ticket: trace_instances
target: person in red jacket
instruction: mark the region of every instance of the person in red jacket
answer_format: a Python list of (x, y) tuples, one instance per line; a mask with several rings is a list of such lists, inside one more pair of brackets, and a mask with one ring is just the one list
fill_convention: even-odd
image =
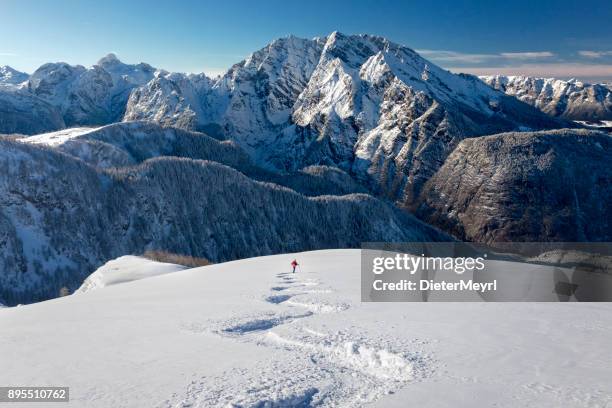
[(299, 265), (296, 259), (294, 259), (291, 263), (292, 268), (293, 266), (293, 273), (295, 273), (296, 267)]

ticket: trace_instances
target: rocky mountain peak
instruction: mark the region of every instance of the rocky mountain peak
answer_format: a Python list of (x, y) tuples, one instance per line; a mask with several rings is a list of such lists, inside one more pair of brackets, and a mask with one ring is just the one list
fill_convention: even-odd
[(0, 66), (0, 85), (16, 85), (24, 82), (28, 79), (29, 75), (27, 73), (21, 72), (7, 65), (3, 65), (5, 66)]
[(96, 65), (102, 66), (103, 67), (117, 65), (122, 63), (119, 59), (116, 54), (112, 53), (109, 53), (98, 61)]

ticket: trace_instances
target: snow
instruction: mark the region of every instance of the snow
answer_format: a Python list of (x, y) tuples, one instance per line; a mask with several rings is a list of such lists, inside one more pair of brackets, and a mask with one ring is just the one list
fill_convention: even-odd
[(607, 121), (603, 120), (605, 121), (596, 121), (598, 122), (592, 121), (575, 121), (575, 122), (580, 124), (586, 126), (597, 128), (612, 128), (612, 121)]
[(73, 128), (65, 129), (53, 132), (45, 133), (19, 139), (21, 141), (26, 143), (47, 145), (49, 146), (56, 147), (61, 145), (72, 139), (79, 137), (99, 129), (100, 128), (84, 127), (75, 127)]
[(604, 84), (593, 84), (585, 83), (572, 79), (568, 81), (552, 78), (541, 78), (522, 76), (506, 76), (496, 75), (494, 76), (483, 76), (479, 78), (494, 88), (502, 91), (538, 108), (544, 112), (554, 116), (561, 116), (578, 121), (590, 121), (609, 120), (612, 116), (612, 89)]
[(99, 268), (86, 279), (76, 293), (83, 293), (109, 286), (151, 277), (154, 276), (180, 271), (187, 268), (183, 266), (174, 264), (153, 261), (142, 257), (134, 256), (124, 256), (108, 262)]
[(29, 75), (25, 73), (16, 70), (9, 66), (0, 66), (0, 87), (16, 87), (18, 88), (22, 86), (24, 82), (28, 79)]
[[(383, 407), (445, 407), (449, 406), (490, 407), (604, 407), (612, 398), (612, 366), (607, 356), (612, 329), (612, 303), (360, 303), (360, 254), (358, 250), (328, 250), (247, 259), (171, 273), (31, 305), (4, 309), (0, 314), (0, 342), (0, 384), (70, 386), (71, 407), (213, 407), (222, 406), (267, 407), (330, 406), (353, 407), (368, 405)], [(292, 275), (288, 264), (296, 257), (303, 269)], [(122, 257), (114, 265), (129, 265)], [(159, 265), (151, 264), (151, 273), (157, 273)]]

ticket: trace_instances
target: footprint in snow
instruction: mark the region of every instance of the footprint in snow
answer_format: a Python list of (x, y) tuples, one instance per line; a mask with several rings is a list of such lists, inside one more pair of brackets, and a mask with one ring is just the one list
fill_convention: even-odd
[(278, 314), (270, 313), (259, 316), (243, 318), (236, 320), (238, 321), (232, 320), (216, 325), (219, 327), (215, 330), (218, 334), (235, 335), (244, 335), (256, 332), (266, 331), (280, 325), (293, 322), (298, 319), (308, 317), (314, 314), (308, 310), (307, 312), (299, 314)]
[(269, 296), (265, 299), (268, 303), (279, 304), (285, 302), (290, 299), (293, 295), (274, 295), (270, 296)]
[(258, 362), (252, 369), (232, 369), (215, 378), (202, 377), (200, 381), (191, 382), (184, 397), (173, 396), (175, 406), (208, 407), (212, 406), (269, 407), (359, 407), (367, 405), (386, 395), (396, 392), (411, 382), (428, 376), (431, 372), (428, 357), (417, 351), (411, 351), (411, 346), (405, 339), (369, 338), (359, 333), (338, 332), (330, 334), (296, 325), (280, 326), (258, 338), (258, 344), (279, 348), (278, 359)]

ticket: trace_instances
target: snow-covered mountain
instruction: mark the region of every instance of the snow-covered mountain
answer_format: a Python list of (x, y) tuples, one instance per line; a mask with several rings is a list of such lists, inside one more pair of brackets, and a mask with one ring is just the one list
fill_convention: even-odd
[(73, 66), (66, 63), (51, 63), (45, 64), (36, 70), (28, 80), (27, 87), (30, 92), (57, 107), (61, 112), (67, 126), (84, 125), (98, 125), (111, 123), (118, 120), (123, 116), (127, 100), (132, 89), (148, 82), (154, 77), (155, 69), (147, 64), (128, 65), (120, 62), (114, 54), (109, 54), (89, 69), (79, 65)]
[[(0, 309), (0, 362), (0, 384), (55, 384), (70, 387), (70, 401), (60, 406), (80, 408), (137, 407), (179, 408), (256, 407), (376, 407), (380, 408), (431, 407), (536, 407), (581, 408), (605, 407), (612, 399), (612, 366), (606, 356), (612, 334), (612, 303), (571, 303), (557, 304), (530, 302), (466, 303), (361, 303), (360, 250), (327, 250), (247, 259), (166, 274), (32, 305)], [(114, 261), (117, 276), (132, 277), (131, 267), (121, 259)], [(291, 275), (288, 264), (296, 257), (303, 269)], [(150, 265), (150, 276), (160, 271), (155, 265)]]
[(234, 66), (223, 76), (213, 81), (196, 83), (187, 76), (161, 76), (133, 93), (128, 103), (125, 119), (145, 119), (195, 129), (214, 128), (243, 147), (259, 165), (278, 170), (294, 170), (309, 164), (323, 164), (337, 166), (353, 174), (377, 192), (388, 196), (404, 205), (410, 205), (418, 195), (422, 185), (437, 169), (459, 141), (465, 138), (511, 130), (552, 128), (564, 125), (531, 107), (488, 87), (475, 77), (452, 74), (432, 64), (410, 49), (379, 37), (364, 35), (349, 36), (335, 32), (326, 37), (309, 40), (290, 37), (277, 40)]
[(508, 133), (463, 140), (440, 169), (425, 185), (417, 211), (421, 218), (451, 233), (460, 239), (481, 242), (558, 242), (597, 241), (608, 242), (612, 240), (612, 179), (610, 168), (612, 161), (612, 137), (602, 132), (583, 130), (554, 130), (556, 131)]
[(29, 76), (27, 73), (21, 72), (16, 70), (9, 66), (0, 66), (0, 86), (18, 86), (28, 80)]
[[(150, 249), (202, 257), (216, 262), (256, 255), (297, 251), (302, 249), (356, 247), (365, 241), (385, 241), (440, 240), (448, 237), (385, 202), (365, 194), (308, 196), (269, 181), (276, 181), (269, 173), (252, 165), (247, 155), (230, 141), (222, 142), (201, 134), (165, 128), (149, 123), (120, 123), (86, 133), (81, 130), (71, 137), (64, 135), (60, 142), (53, 134), (15, 140), (0, 139), (0, 254), (0, 301), (9, 305), (54, 297), (62, 287), (77, 288), (85, 276), (107, 261), (124, 254), (138, 254)], [(313, 180), (334, 190), (333, 181), (323, 181), (329, 172), (322, 168), (322, 173), (299, 172), (293, 182), (291, 174), (283, 175), (283, 182), (297, 189)]]
[(501, 76), (484, 76), (480, 78), (493, 87), (515, 97), (537, 108), (550, 115), (580, 121), (597, 121), (612, 120), (612, 87), (604, 84), (589, 84), (574, 79), (567, 81), (551, 78), (538, 78), (522, 76)]
[(145, 85), (134, 90), (130, 96), (123, 120), (130, 121), (146, 120), (156, 122), (168, 126), (172, 126), (194, 130), (206, 130), (203, 118), (208, 115), (208, 111), (211, 107), (206, 105), (206, 98), (211, 88), (211, 81), (205, 74), (189, 75), (178, 73), (157, 72), (154, 79)]
[(175, 126), (189, 125), (193, 129), (202, 129), (213, 126), (225, 135), (239, 141), (241, 145), (249, 151), (261, 154), (264, 146), (270, 146), (270, 137), (275, 138), (288, 125), (295, 101), (306, 85), (319, 59), (323, 44), (322, 39), (309, 40), (290, 37), (274, 41), (266, 47), (254, 53), (245, 60), (235, 65), (223, 76), (215, 80), (204, 80), (199, 76), (190, 76), (179, 74), (158, 76), (155, 80), (133, 93), (126, 110), (125, 120), (143, 119), (152, 120)]

